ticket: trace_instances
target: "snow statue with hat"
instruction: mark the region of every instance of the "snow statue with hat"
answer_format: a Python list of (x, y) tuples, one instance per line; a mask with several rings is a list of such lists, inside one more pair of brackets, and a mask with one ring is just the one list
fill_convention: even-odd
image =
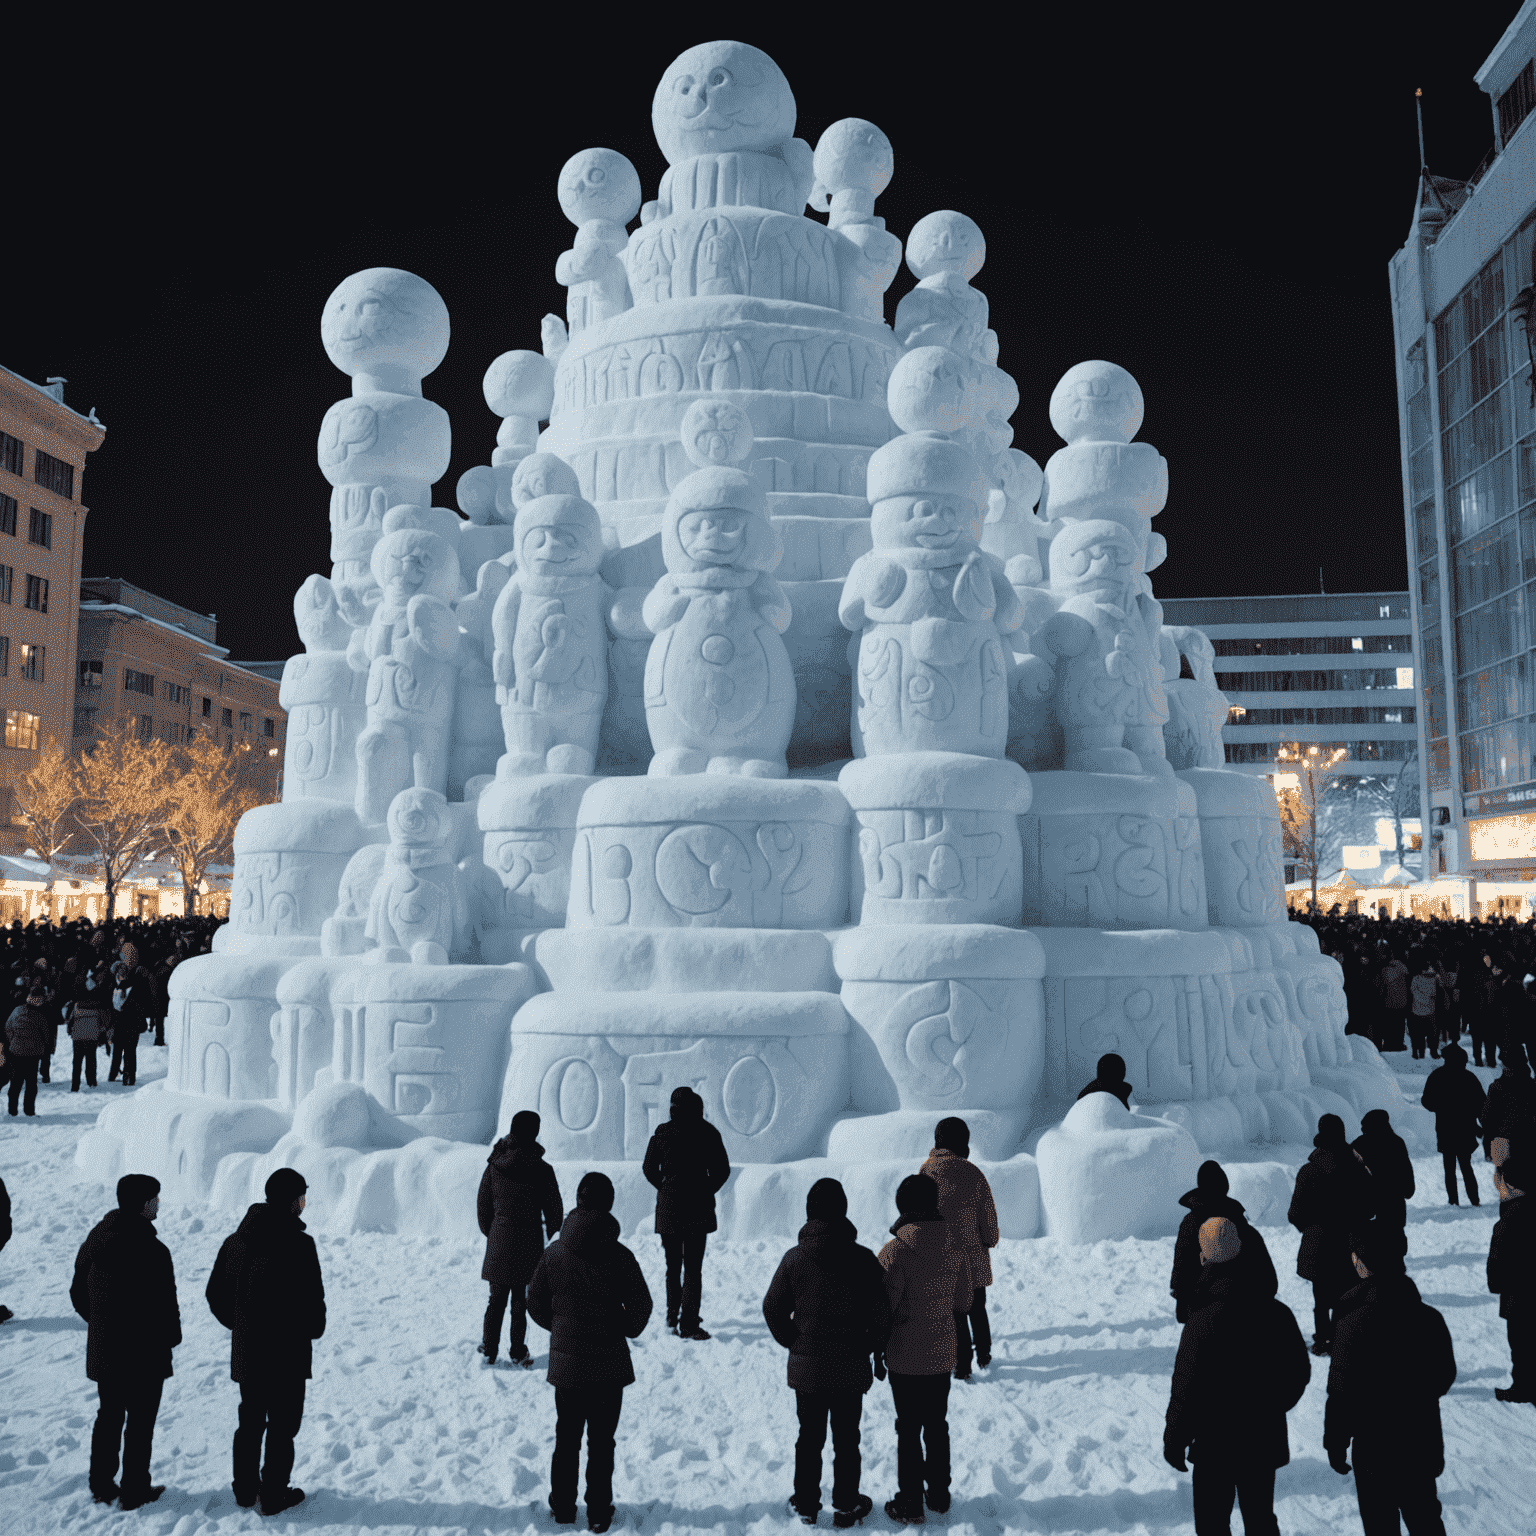
[(572, 156), (560, 170), (557, 195), (563, 213), (578, 228), (573, 247), (558, 258), (555, 279), (567, 288), (568, 335), (574, 337), (590, 324), (597, 324), (632, 307), (623, 254), (629, 239), (625, 226), (639, 212), (642, 199), (641, 183), (635, 167), (624, 155), (608, 148), (591, 148)]

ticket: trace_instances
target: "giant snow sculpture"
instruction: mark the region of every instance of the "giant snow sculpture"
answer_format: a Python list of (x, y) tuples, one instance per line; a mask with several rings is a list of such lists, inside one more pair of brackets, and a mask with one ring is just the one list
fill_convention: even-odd
[[(883, 302), (903, 249), (873, 210), (895, 167), (892, 146), (875, 124), (848, 117), (805, 145), (788, 80), (757, 48), (723, 41), (688, 49), (662, 77), (651, 118), (669, 167), (652, 202), (623, 154), (591, 147), (570, 158), (554, 191), (577, 234), (556, 270), (568, 318), (544, 317), (541, 350), (494, 354), (484, 380), (498, 446), (457, 484), (460, 515), (430, 502), (448, 460), (449, 421), (421, 387), (448, 347), (447, 310), (422, 278), (384, 267), (345, 278), (326, 305), (321, 335), (353, 391), (325, 415), (318, 454), (331, 491), (332, 572), (305, 582), (295, 606), (304, 649), (283, 676), (291, 720), (284, 803), (250, 813), (237, 833), (232, 922), (171, 981), (170, 1078), (105, 1111), (78, 1158), (103, 1179), (131, 1164), (184, 1191), (238, 1204), (277, 1162), (305, 1169), (318, 1218), (333, 1225), (440, 1231), (468, 1224), (485, 1143), (517, 1108), (537, 1107), (552, 1158), (614, 1173), (626, 1222), (645, 1210), (633, 1164), (680, 1083), (700, 1092), (738, 1168), (721, 1207), (727, 1231), (795, 1230), (801, 1186), (834, 1166), (871, 1220), (945, 1114), (967, 1117), (1012, 1235), (1117, 1236), (1169, 1221), (1200, 1150), (1307, 1140), (1319, 1115), (1387, 1107), (1412, 1138), (1418, 1125), (1371, 1045), (1348, 1035), (1340, 971), (1282, 905), (1278, 811), (1268, 784), (1223, 770), (1211, 645), (1196, 631), (1164, 628), (1149, 578), (1167, 549), (1152, 525), (1168, 496), (1167, 463), (1137, 437), (1144, 405), (1134, 378), (1112, 362), (1079, 363), (1049, 392), (1049, 420), (1065, 443), (1041, 468), (1011, 443), (1018, 396), (978, 288), (986, 242), (963, 213), (937, 210), (909, 232), (905, 259), (917, 282), (886, 325)], [(1139, 1108), (1071, 1101), (1108, 1050), (1125, 1057)]]

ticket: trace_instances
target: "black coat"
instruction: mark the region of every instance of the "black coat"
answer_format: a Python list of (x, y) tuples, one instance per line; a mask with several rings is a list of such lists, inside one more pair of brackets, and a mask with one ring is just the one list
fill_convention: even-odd
[(1472, 1151), (1478, 1145), (1480, 1122), (1486, 1096), (1480, 1081), (1465, 1066), (1446, 1063), (1429, 1074), (1421, 1095), (1421, 1107), (1435, 1113), (1438, 1151), (1456, 1153)]
[(312, 1375), (312, 1341), (323, 1336), (326, 1325), (325, 1295), (316, 1247), (299, 1217), (288, 1210), (257, 1202), (250, 1207), (239, 1227), (221, 1246), (205, 1294), (215, 1318), (231, 1332), (231, 1378), (238, 1382), (287, 1381)]
[(1238, 1256), (1219, 1268), (1229, 1273), (1242, 1276), (1252, 1294), (1273, 1298), (1278, 1292), (1278, 1278), (1262, 1235), (1247, 1221), (1242, 1204), (1226, 1195), (1209, 1194), (1198, 1187), (1187, 1192), (1178, 1202), (1190, 1212), (1181, 1221), (1176, 1238), (1170, 1288), (1176, 1302), (1176, 1321), (1187, 1322), (1207, 1267), (1202, 1265), (1199, 1246), (1199, 1230), (1204, 1221), (1222, 1216), (1237, 1225), (1241, 1246)]
[(173, 1375), (171, 1352), (182, 1340), (173, 1264), (169, 1250), (159, 1241), (152, 1223), (142, 1214), (113, 1210), (93, 1228), (78, 1251), (69, 1295), (75, 1311), (88, 1322), (86, 1373), (89, 1380), (140, 1383), (163, 1380)]
[(1489, 1291), (1500, 1295), (1500, 1316), (1504, 1318), (1529, 1319), (1536, 1316), (1536, 1216), (1529, 1193), (1501, 1202), (1499, 1218), (1492, 1231), (1487, 1262), (1487, 1281)]
[(716, 1231), (715, 1195), (727, 1182), (730, 1172), (729, 1158), (718, 1130), (700, 1116), (681, 1118), (675, 1108), (672, 1119), (660, 1125), (648, 1143), (642, 1170), (649, 1183), (657, 1189), (655, 1231), (662, 1236)]
[(634, 1254), (619, 1242), (620, 1226), (611, 1214), (578, 1208), (565, 1218), (558, 1241), (546, 1248), (534, 1271), (527, 1292), (527, 1312), (534, 1322), (551, 1333), (547, 1381), (557, 1387), (624, 1387), (635, 1381), (627, 1340), (639, 1336), (650, 1318), (652, 1299)]
[(15, 1008), (6, 1020), (4, 1028), (8, 1054), (20, 1057), (41, 1056), (49, 1054), (49, 1021), (43, 1009), (24, 1002)]
[(1077, 1102), (1095, 1092), (1107, 1092), (1118, 1098), (1128, 1110), (1133, 1086), (1125, 1081), (1102, 1083), (1096, 1078), (1081, 1089), (1076, 1098)]
[(763, 1315), (774, 1338), (789, 1350), (788, 1385), (796, 1391), (823, 1392), (868, 1391), (873, 1383), (870, 1355), (884, 1351), (892, 1319), (885, 1287), (885, 1272), (872, 1251), (856, 1242), (857, 1231), (845, 1217), (832, 1220), (811, 1219), (800, 1230), (798, 1244), (783, 1255), (763, 1301)]
[(1357, 1276), (1350, 1259), (1350, 1234), (1353, 1227), (1371, 1218), (1375, 1210), (1375, 1196), (1369, 1172), (1348, 1146), (1316, 1148), (1298, 1173), (1288, 1213), (1288, 1222), (1302, 1232), (1296, 1271), (1301, 1278), (1345, 1289)]
[(1507, 1065), (1488, 1087), (1482, 1113), (1484, 1152), (1491, 1156), (1491, 1142), (1496, 1137), (1506, 1137), (1512, 1144), (1519, 1143), (1528, 1156), (1536, 1145), (1536, 1082), (1523, 1068), (1515, 1069)]
[(1363, 1132), (1352, 1144), (1352, 1150), (1359, 1154), (1370, 1174), (1378, 1219), (1399, 1228), (1406, 1227), (1406, 1203), (1414, 1194), (1416, 1185), (1410, 1156), (1403, 1140), (1388, 1127), (1384, 1132)]
[(1456, 1367), (1450, 1334), (1440, 1313), (1422, 1302), (1414, 1282), (1405, 1275), (1375, 1275), (1344, 1294), (1335, 1313), (1325, 1416), (1324, 1445), (1330, 1451), (1347, 1452), (1352, 1440), (1355, 1460), (1371, 1466), (1394, 1465), (1439, 1476), (1445, 1467), (1439, 1401), (1455, 1381)]
[(565, 1214), (556, 1175), (544, 1158), (544, 1148), (535, 1142), (520, 1147), (509, 1136), (494, 1144), (478, 1190), (477, 1211), (480, 1230), (488, 1238), (481, 1278), (496, 1286), (525, 1286), (543, 1250), (545, 1229), (551, 1240), (560, 1229)]
[[(1168, 1451), (1189, 1449), (1201, 1468), (1265, 1471), (1284, 1466), (1290, 1461), (1285, 1415), (1298, 1402), (1310, 1379), (1310, 1361), (1305, 1343), (1291, 1310), (1272, 1296), (1257, 1295), (1242, 1275), (1213, 1274), (1205, 1287), (1209, 1300), (1194, 1311), (1183, 1330), (1175, 1364), (1163, 1443)], [(1229, 1265), (1210, 1266), (1219, 1272)]]
[(11, 1203), (4, 1181), (0, 1178), (0, 1250), (6, 1246), (12, 1235), (12, 1226)]

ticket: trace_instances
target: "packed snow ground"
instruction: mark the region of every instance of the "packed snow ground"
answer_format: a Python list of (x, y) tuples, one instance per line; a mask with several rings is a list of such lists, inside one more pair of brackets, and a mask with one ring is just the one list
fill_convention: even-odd
[[(66, 1041), (33, 1119), (0, 1119), (0, 1168), (13, 1200), (16, 1235), (0, 1257), (0, 1298), (18, 1314), (0, 1333), (0, 1525), (6, 1532), (129, 1531), (178, 1536), (262, 1529), (386, 1533), (554, 1531), (545, 1500), (553, 1431), (553, 1390), (544, 1382), (547, 1336), (530, 1326), (536, 1371), (486, 1367), (474, 1352), (485, 1298), (479, 1245), (368, 1234), (317, 1237), (330, 1310), (326, 1336), (317, 1346), (294, 1479), (310, 1496), (294, 1513), (269, 1521), (235, 1506), (228, 1482), (238, 1392), (228, 1378), (228, 1335), (210, 1316), (202, 1295), (218, 1246), (236, 1218), (208, 1208), (165, 1207), (157, 1224), (175, 1259), (184, 1333), (158, 1422), (152, 1475), (169, 1487), (161, 1502), (131, 1514), (92, 1505), (85, 1478), (96, 1391), (84, 1376), (85, 1329), (66, 1296), (75, 1252), (91, 1224), (115, 1203), (109, 1191), (77, 1181), (73, 1145), (117, 1085), (70, 1095)], [(1190, 1533), (1190, 1482), (1161, 1461), (1161, 1431), (1179, 1332), (1167, 1290), (1172, 1238), (1068, 1248), (1050, 1240), (1004, 1242), (994, 1256), (994, 1365), (950, 1394), (955, 1507), (929, 1523), (958, 1532)], [(796, 1423), (784, 1362), (761, 1320), (760, 1302), (783, 1243), (712, 1242), (705, 1269), (704, 1318), (713, 1342), (686, 1344), (662, 1332), (662, 1255), (654, 1235), (633, 1240), (659, 1311), (633, 1350), (638, 1383), (627, 1391), (616, 1469), (617, 1531), (757, 1533), (800, 1529), (787, 1511)], [(1449, 1465), (1439, 1485), (1449, 1531), (1527, 1534), (1536, 1465), (1536, 1408), (1496, 1403), (1492, 1388), (1509, 1380), (1505, 1332), (1483, 1268), (1496, 1207), (1482, 1162), (1483, 1207), (1447, 1208), (1438, 1157), (1415, 1161), (1419, 1189), (1410, 1211), (1410, 1271), (1451, 1328), (1460, 1374), (1442, 1407)], [(1277, 1476), (1279, 1524), (1288, 1533), (1358, 1531), (1353, 1482), (1330, 1471), (1321, 1447), (1326, 1360), (1290, 1421), (1291, 1464)], [(863, 1413), (864, 1490), (877, 1501), (871, 1527), (889, 1526), (878, 1506), (895, 1491), (895, 1447), (889, 1386), (876, 1383)], [(1298, 1235), (1286, 1226), (1265, 1229), (1287, 1301), (1310, 1339), (1310, 1289), (1293, 1274)], [(164, 1073), (165, 1051), (143, 1048), (141, 1083)], [(1418, 1065), (1398, 1056), (1405, 1091), (1417, 1095)], [(1308, 1148), (1262, 1149), (1257, 1154), (1297, 1164)], [(822, 1498), (831, 1494), (829, 1445)]]

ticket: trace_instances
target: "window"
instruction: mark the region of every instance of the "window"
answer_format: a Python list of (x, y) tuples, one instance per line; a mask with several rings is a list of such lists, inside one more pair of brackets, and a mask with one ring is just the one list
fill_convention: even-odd
[(77, 705), (74, 710), (73, 735), (80, 736), (92, 734), (95, 730), (95, 723), (98, 712), (97, 707), (83, 707)]
[(22, 644), (19, 650), (19, 664), (17, 676), (22, 679), (41, 682), (45, 680), (44, 666), (45, 646)]
[(271, 717), (264, 717), (263, 722), (262, 735), (267, 738), (275, 738), (275, 720)]
[(15, 498), (0, 493), (0, 531), (14, 536), (17, 528), (18, 504)]
[(22, 473), (23, 463), (23, 441), (0, 431), (0, 467), (19, 477)]
[(130, 668), (124, 668), (124, 690), (130, 691), (153, 697), (155, 693), (155, 678), (153, 674), (146, 674)]
[(48, 612), (49, 581), (29, 574), (26, 578), (26, 590), (25, 607), (44, 613)]
[(1506, 145), (1536, 104), (1536, 60), (1527, 63), (1508, 89), (1499, 96), (1497, 103), (1501, 141)]
[(159, 729), (160, 738), (170, 744), (183, 744), (187, 739), (187, 728), (175, 722), (162, 722)]
[(0, 637), (0, 677), (8, 675), (9, 653), (9, 639), (5, 637)]
[(1379, 606), (1379, 614), (1381, 618), (1390, 618), (1391, 614), (1390, 604), (1384, 604)]
[(0, 601), (9, 605), (12, 601), (12, 592), (14, 568), (8, 566), (0, 565)]
[(33, 507), (30, 512), (28, 542), (44, 548), (51, 548), (51, 534), (52, 516)]
[(1350, 645), (1352, 651), (1359, 652), (1364, 650), (1364, 643), (1363, 638), (1355, 637), (1351, 639)]
[(252, 717), (251, 712), (240, 712), (240, 727), (242, 731), (249, 732), (252, 727)]
[(73, 466), (55, 458), (38, 449), (34, 455), (34, 479), (36, 483), (67, 499), (73, 499)]
[(233, 729), (233, 719), (232, 710), (225, 707), (222, 711), (222, 726), (226, 729)]
[(203, 719), (210, 719), (212, 714), (212, 702), (210, 697), (203, 696), (201, 702), (201, 714)]
[(153, 735), (153, 716), (145, 714), (137, 716), (136, 723), (136, 733), (139, 740), (144, 741), (150, 740)]
[(28, 750), (37, 750), (40, 719), (38, 715), (18, 710), (7, 710), (5, 721), (5, 745), (10, 748)]
[(178, 685), (167, 681), (162, 683), (162, 697), (168, 702), (179, 705), (189, 704), (191, 695), (189, 687)]
[(103, 662), (99, 659), (94, 660), (82, 660), (79, 665), (79, 686), (83, 688), (101, 688), (103, 679)]

